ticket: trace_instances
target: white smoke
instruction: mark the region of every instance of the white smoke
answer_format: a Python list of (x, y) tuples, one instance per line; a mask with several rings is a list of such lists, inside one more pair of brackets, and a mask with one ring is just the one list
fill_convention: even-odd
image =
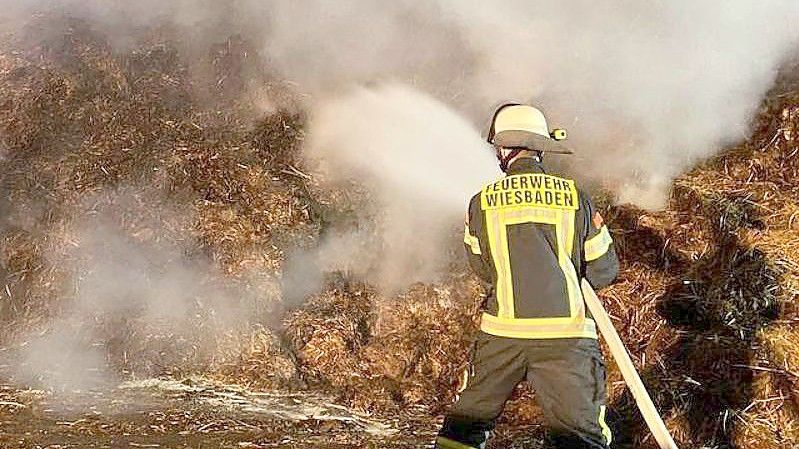
[(641, 4), (635, 1), (589, 2), (578, 0), (555, 2), (506, 1), (490, 2), (440, 0), (433, 5), (428, 2), (396, 2), (378, 7), (366, 1), (349, 1), (334, 6), (322, 1), (298, 2), (275, 2), (271, 33), (266, 47), (284, 73), (314, 93), (355, 82), (398, 79), (426, 90), (482, 126), (496, 103), (507, 98), (543, 105), (554, 125), (567, 127), (579, 155), (570, 166), (576, 176), (605, 183), (623, 201), (654, 209), (665, 204), (671, 179), (731, 142), (745, 138), (754, 114), (785, 55), (799, 43), (799, 30), (793, 25), (799, 18), (799, 3), (792, 1), (726, 1), (723, 7), (712, 1), (678, 1)]
[[(110, 2), (95, 0), (0, 0), (9, 15), (23, 9), (59, 8), (90, 20), (117, 39), (131, 39), (146, 25), (169, 23), (185, 38), (185, 46), (200, 45), (237, 32), (260, 46), (264, 58), (285, 77), (298, 83), (298, 89), (317, 97), (362, 83), (390, 80), (402, 82), (431, 93), (481, 126), (499, 100), (517, 99), (543, 105), (554, 122), (568, 127), (583, 156), (573, 170), (610, 182), (624, 199), (631, 196), (624, 186), (636, 181), (638, 190), (654, 189), (652, 197), (663, 196), (659, 185), (730, 141), (744, 137), (754, 111), (784, 57), (799, 43), (799, 31), (794, 25), (799, 16), (799, 3), (792, 0), (746, 1), (686, 0), (643, 4), (634, 0), (595, 2), (569, 0), (558, 2), (507, 0), (488, 2), (455, 0), (379, 2), (346, 0), (333, 3), (322, 0), (235, 0), (227, 3), (205, 0)], [(640, 199), (639, 204), (652, 207), (662, 202)]]
[[(186, 48), (193, 48), (236, 32), (258, 46), (264, 62), (304, 94), (312, 117), (309, 153), (331, 165), (340, 176), (359, 175), (383, 205), (383, 229), (378, 230), (378, 247), (386, 249), (377, 272), (399, 272), (400, 284), (411, 278), (427, 279), (427, 269), (413, 266), (434, 247), (440, 247), (442, 224), (454, 209), (465, 210), (464, 198), (451, 192), (472, 192), (480, 188), (470, 164), (494, 164), (486, 155), (466, 160), (466, 152), (481, 152), (473, 126), (483, 127), (497, 102), (510, 98), (543, 106), (552, 125), (567, 128), (578, 154), (569, 163), (569, 171), (580, 180), (600, 182), (616, 194), (619, 201), (656, 209), (666, 203), (672, 178), (732, 142), (745, 138), (763, 95), (771, 86), (781, 61), (799, 44), (799, 3), (794, 0), (744, 1), (679, 0), (666, 2), (564, 0), (559, 2), (511, 0), (492, 1), (456, 0), (375, 2), (364, 0), (238, 0), (227, 2), (207, 0), (108, 2), (97, 0), (24, 1), (4, 0), (0, 4), (17, 9), (59, 7), (91, 21), (120, 42), (133, 40), (141, 27), (166, 23), (178, 31)], [(363, 252), (348, 261), (359, 265)], [(441, 184), (426, 182), (430, 178), (441, 177)], [(417, 238), (401, 234), (413, 228)], [(374, 82), (377, 88), (357, 88)], [(426, 100), (424, 93), (441, 101)]]
[(442, 103), (405, 86), (396, 83), (369, 88), (357, 88), (338, 97), (323, 100), (311, 116), (311, 134), (307, 146), (308, 156), (323, 166), (325, 179), (339, 181), (354, 178), (371, 189), (379, 206), (377, 229), (378, 238), (366, 245), (357, 245), (366, 240), (360, 230), (334, 237), (322, 246), (320, 261), (324, 266), (367, 274), (379, 285), (392, 291), (415, 281), (432, 281), (447, 263), (448, 257), (443, 242), (463, 216), (470, 197), (484, 184), (497, 177), (499, 172), (487, 144), (467, 121), (450, 110)]
[[(277, 28), (267, 46), (278, 67), (318, 97), (309, 131), (312, 155), (324, 148), (327, 161), (337, 174), (357, 175), (379, 195), (390, 229), (383, 229), (377, 265), (392, 277), (380, 276), (382, 285), (430, 279), (428, 268), (439, 267), (445, 229), (440, 220), (450, 220), (455, 208), (464, 211), (466, 202), (453, 196), (449, 204), (431, 202), (431, 198), (448, 199), (447, 189), (473, 192), (480, 187), (474, 164), (494, 164), (477, 143), (475, 133), (452, 125), (438, 108), (430, 108), (419, 93), (395, 85), (353, 90), (331, 100), (324, 93), (357, 82), (400, 79), (432, 94), (477, 125), (484, 125), (498, 101), (511, 98), (542, 105), (552, 124), (569, 128), (572, 145), (579, 154), (568, 163), (568, 170), (579, 179), (600, 182), (617, 194), (618, 200), (656, 209), (666, 203), (672, 179), (725, 145), (744, 138), (764, 93), (771, 85), (784, 55), (799, 42), (791, 19), (799, 19), (799, 7), (793, 2), (771, 2), (769, 9), (756, 2), (728, 2), (722, 10), (715, 2), (673, 2), (644, 5), (633, 1), (599, 4), (579, 1), (555, 2), (438, 2), (437, 7), (404, 1), (381, 9), (375, 21), (375, 6), (355, 1), (336, 14), (319, 1), (310, 8), (278, 2), (273, 21)], [(369, 262), (368, 252), (358, 252), (347, 261), (361, 264)], [(308, 25), (302, 32), (280, 31), (297, 23)], [(418, 121), (384, 111), (403, 109)], [(437, 187), (418, 182), (419, 178), (442, 181)], [(458, 142), (471, 133), (474, 144)], [(472, 161), (469, 152), (483, 152)]]
[(277, 283), (264, 278), (234, 282), (209, 258), (192, 251), (192, 244), (175, 237), (193, 217), (184, 208), (176, 209), (144, 199), (123, 189), (109, 194), (107, 198), (89, 197), (86, 202), (87, 215), (62, 229), (61, 243), (47, 250), (46, 257), (67, 279), (62, 288), (62, 294), (46, 327), (18, 337), (21, 342), (13, 371), (16, 380), (25, 384), (41, 385), (58, 390), (82, 390), (105, 386), (118, 380), (114, 367), (122, 367), (128, 374), (141, 376), (158, 375), (170, 369), (206, 365), (215, 353), (217, 340), (227, 333), (264, 319), (264, 311), (278, 301)]

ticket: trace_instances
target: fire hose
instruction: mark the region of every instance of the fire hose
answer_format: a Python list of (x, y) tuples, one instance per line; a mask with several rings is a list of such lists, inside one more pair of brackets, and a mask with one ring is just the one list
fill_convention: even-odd
[(608, 344), (610, 351), (618, 366), (627, 385), (653, 436), (661, 449), (678, 449), (678, 448), (653, 403), (626, 349), (601, 302), (597, 296), (593, 288), (587, 280), (583, 279), (582, 284), (583, 295), (586, 303), (603, 337)]

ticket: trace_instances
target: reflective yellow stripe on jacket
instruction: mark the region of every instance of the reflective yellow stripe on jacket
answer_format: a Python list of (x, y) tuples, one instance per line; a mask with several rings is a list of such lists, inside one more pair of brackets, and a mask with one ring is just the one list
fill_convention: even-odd
[(611, 236), (606, 226), (602, 226), (598, 234), (592, 238), (587, 240), (584, 245), (586, 263), (601, 258), (608, 250), (612, 242)]
[(499, 318), (484, 312), (481, 322), (481, 330), (489, 334), (503, 337), (524, 339), (585, 338), (598, 339), (596, 326), (593, 320), (584, 316), (573, 318), (536, 318), (530, 319), (508, 318)]
[(482, 254), (479, 243), (479, 239), (471, 234), (469, 228), (468, 224), (465, 225), (464, 239), (464, 243), (469, 246), (472, 253), (476, 255), (480, 255)]
[[(492, 335), (514, 338), (547, 339), (556, 338), (597, 338), (595, 323), (585, 316), (585, 306), (579, 283), (578, 275), (571, 259), (575, 234), (575, 209), (571, 208), (517, 207), (485, 209), (486, 225), (489, 245), (497, 274), (497, 282), (495, 292), (498, 307), (497, 316), (486, 313), (482, 316), (481, 330)], [(507, 230), (509, 226), (523, 223), (536, 223), (554, 225), (557, 238), (557, 256), (559, 265), (565, 278), (569, 304), (570, 316), (566, 317), (540, 318), (517, 318), (515, 311), (513, 285)]]

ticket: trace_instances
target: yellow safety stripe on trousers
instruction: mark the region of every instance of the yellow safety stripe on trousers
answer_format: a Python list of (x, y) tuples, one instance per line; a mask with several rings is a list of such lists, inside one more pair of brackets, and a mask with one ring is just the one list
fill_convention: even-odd
[(472, 370), (472, 366), (470, 365), (465, 368), (462, 374), (461, 381), (456, 393), (455, 399), (457, 402), (460, 398), (460, 395), (467, 389), (469, 384), (469, 380), (471, 376)]
[(439, 436), (436, 440), (436, 447), (444, 449), (480, 449), (473, 446), (470, 446), (447, 438)]
[(585, 242), (584, 246), (586, 263), (597, 259), (603, 256), (608, 250), (612, 241), (611, 236), (606, 226), (602, 226), (598, 234)]
[(469, 246), (472, 253), (476, 255), (480, 255), (482, 254), (479, 243), (479, 239), (471, 234), (467, 223), (465, 226), (464, 239), (465, 244)]
[(515, 318), (515, 311), (512, 274), (510, 263), (510, 256), (507, 235), (507, 227), (515, 224), (530, 223), (550, 224), (554, 226), (557, 239), (557, 253), (559, 265), (566, 281), (570, 313), (570, 318), (574, 319), (585, 316), (585, 307), (576, 270), (570, 256), (573, 250), (574, 240), (574, 227), (575, 211), (566, 209), (516, 208), (486, 210), (486, 223), (488, 231), (489, 243), (497, 275), (496, 295), (498, 306), (498, 316), (502, 318)]
[(459, 393), (463, 393), (461, 392), (465, 391), (468, 386), (468, 384), (470, 376), (471, 367), (468, 367), (463, 370), (461, 382), (457, 391)]
[(607, 447), (611, 445), (613, 438), (612, 433), (610, 429), (605, 420), (606, 414), (606, 405), (601, 405), (598, 420), (600, 426), (602, 430), (602, 433), (605, 438)]
[(497, 336), (510, 338), (533, 339), (578, 338), (587, 338), (598, 339), (595, 322), (589, 318), (576, 319), (568, 318), (551, 318), (513, 319), (497, 317), (487, 313), (483, 313), (481, 323), (481, 330), (486, 333)]

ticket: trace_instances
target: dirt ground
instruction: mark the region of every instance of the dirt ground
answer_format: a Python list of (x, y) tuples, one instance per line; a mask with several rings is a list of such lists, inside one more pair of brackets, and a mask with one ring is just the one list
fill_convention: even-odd
[(331, 398), (305, 393), (257, 393), (195, 379), (181, 382), (160, 380), (130, 382), (112, 389), (83, 392), (56, 393), (39, 390), (21, 390), (9, 385), (0, 385), (0, 446), (6, 448), (305, 448), (408, 448), (423, 447), (433, 439), (432, 425), (407, 418), (382, 421), (354, 415), (343, 407), (334, 405)]
[[(338, 405), (333, 397), (308, 392), (250, 391), (240, 386), (223, 384), (194, 376), (183, 380), (153, 379), (126, 382), (116, 387), (86, 391), (57, 392), (31, 389), (0, 383), (0, 448), (182, 448), (199, 449), (203, 448), (390, 449), (431, 448), (442, 417), (434, 417), (425, 407), (416, 407), (392, 416), (367, 416)], [(543, 445), (540, 426), (511, 426), (504, 424), (499, 427), (487, 449), (539, 449)]]

